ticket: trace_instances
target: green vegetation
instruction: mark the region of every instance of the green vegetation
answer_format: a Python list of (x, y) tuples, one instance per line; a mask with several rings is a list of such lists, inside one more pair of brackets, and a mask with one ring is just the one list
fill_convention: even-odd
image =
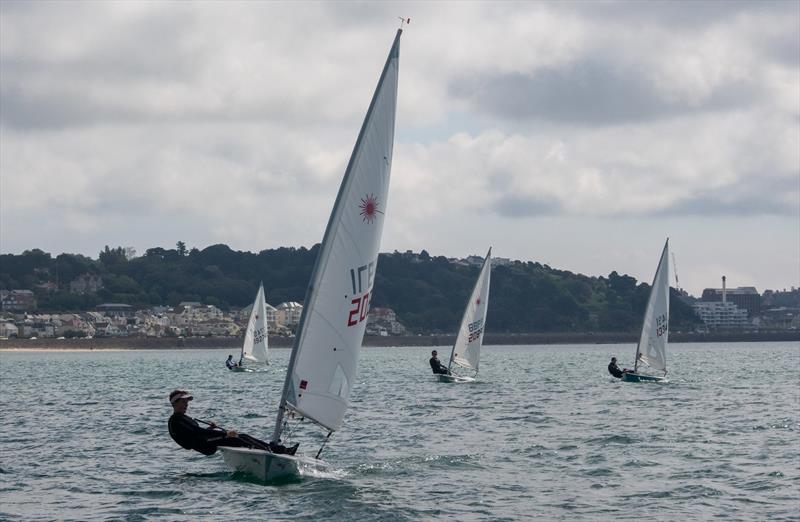
[[(244, 307), (251, 303), (259, 281), (263, 281), (269, 302), (302, 301), (318, 248), (280, 248), (253, 253), (232, 250), (226, 245), (214, 245), (202, 250), (189, 249), (180, 241), (176, 249), (150, 248), (143, 256), (128, 260), (122, 247), (103, 249), (96, 260), (80, 255), (62, 254), (54, 258), (39, 249), (0, 256), (0, 289), (34, 289), (40, 311), (88, 311), (101, 302), (126, 303), (138, 308), (160, 305), (176, 305), (182, 301), (199, 301), (225, 309)], [(517, 261), (509, 265), (495, 267), (492, 272), (491, 297), (487, 321), (493, 332), (539, 332), (634, 331), (639, 330), (650, 285), (637, 283), (634, 278), (613, 272), (607, 277), (589, 277), (555, 269), (538, 263)], [(380, 255), (371, 307), (391, 307), (405, 326), (415, 333), (453, 333), (458, 326), (465, 302), (480, 268), (451, 263), (444, 257), (433, 257), (423, 250), (419, 255), (397, 253)], [(674, 296), (671, 300), (672, 330), (689, 329), (700, 323), (690, 306)], [(86, 274), (102, 278), (102, 287), (94, 293), (70, 293), (70, 283)]]

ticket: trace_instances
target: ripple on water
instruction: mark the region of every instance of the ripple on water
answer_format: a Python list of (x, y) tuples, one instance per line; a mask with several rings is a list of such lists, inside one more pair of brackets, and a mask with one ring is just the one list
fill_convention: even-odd
[(586, 445), (604, 447), (610, 445), (630, 445), (639, 442), (637, 438), (627, 435), (619, 435), (616, 434), (612, 435), (607, 435), (599, 437), (592, 437), (584, 440)]
[[(198, 416), (257, 434), (270, 430), (289, 350), (274, 350), (275, 364), (266, 372), (236, 374), (220, 371), (227, 352), (211, 350), (96, 353), (2, 353), (0, 411), (16, 422), (0, 426), (4, 457), (0, 471), (0, 518), (14, 520), (194, 520), (203, 519), (254, 520), (274, 519), (397, 520), (443, 519), (462, 520), (606, 520), (636, 517), (669, 520), (748, 519), (797, 520), (798, 406), (796, 384), (800, 378), (800, 355), (795, 345), (772, 343), (752, 345), (675, 345), (670, 354), (678, 380), (668, 386), (631, 386), (609, 381), (604, 374), (608, 355), (632, 346), (490, 347), (482, 359), (481, 381), (471, 386), (444, 386), (429, 379), (427, 367), (428, 348), (365, 349), (346, 421), (325, 450), (331, 473), (280, 483), (261, 483), (228, 471), (219, 455), (206, 458), (178, 449), (166, 435), (167, 395), (174, 387), (189, 388), (196, 397), (191, 406)], [(117, 402), (96, 401), (109, 379), (115, 383)], [(313, 452), (324, 433), (303, 429), (320, 436), (300, 446)], [(766, 370), (785, 374), (787, 379), (761, 380)], [(129, 416), (119, 416), (118, 402), (125, 402)]]

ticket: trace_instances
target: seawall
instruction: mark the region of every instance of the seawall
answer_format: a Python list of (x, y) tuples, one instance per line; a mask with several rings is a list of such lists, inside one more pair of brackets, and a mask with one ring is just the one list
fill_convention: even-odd
[[(0, 339), (0, 350), (50, 350), (65, 349), (69, 350), (160, 349), (203, 349), (207, 348), (232, 349), (240, 347), (243, 339), (234, 337), (196, 337), (178, 338), (170, 337), (154, 338), (123, 337), (117, 338), (67, 339), (42, 338), (38, 339)], [(484, 345), (590, 344), (633, 343), (638, 342), (638, 333), (528, 333), (524, 334), (486, 334)], [(800, 341), (800, 331), (753, 332), (683, 333), (670, 334), (670, 343), (700, 342), (745, 342)], [(420, 335), (416, 336), (366, 336), (363, 345), (367, 347), (398, 346), (451, 346), (455, 339), (455, 335)], [(270, 348), (288, 348), (293, 344), (293, 337), (269, 336)]]

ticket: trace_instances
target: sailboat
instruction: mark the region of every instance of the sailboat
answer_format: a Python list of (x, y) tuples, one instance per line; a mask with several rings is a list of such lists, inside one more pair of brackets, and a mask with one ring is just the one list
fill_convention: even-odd
[(366, 326), (386, 208), (393, 152), (401, 28), (397, 32), (357, 139), (324, 234), (304, 302), (304, 306), (290, 357), (271, 441), (287, 445), (289, 437), (302, 419), (308, 419), (328, 433), (315, 457), (294, 456), (238, 447), (221, 447), (225, 461), (231, 468), (265, 481), (311, 473), (328, 467), (319, 457), (332, 434), (341, 427), (352, 388), (356, 384), (357, 361)]
[[(623, 373), (622, 380), (626, 382), (665, 382), (667, 373), (666, 364), (666, 349), (668, 342), (669, 308), (669, 282), (668, 249), (669, 240), (667, 237), (658, 265), (651, 289), (644, 317), (640, 339), (637, 345), (633, 372), (627, 371)], [(653, 370), (663, 372), (663, 376), (644, 374), (639, 371), (643, 364)]]
[[(437, 374), (436, 377), (442, 382), (473, 382), (477, 376), (479, 366), (480, 350), (482, 345), (485, 322), (488, 306), (491, 266), (491, 247), (484, 260), (479, 274), (465, 309), (457, 336), (452, 349), (448, 367), (448, 374)], [(474, 375), (461, 375), (456, 371), (456, 367), (460, 370), (474, 371)]]
[(261, 282), (254, 302), (249, 319), (244, 341), (237, 366), (230, 368), (234, 371), (246, 371), (250, 369), (244, 366), (244, 361), (248, 361), (263, 364), (267, 364), (268, 342), (267, 307), (263, 285)]

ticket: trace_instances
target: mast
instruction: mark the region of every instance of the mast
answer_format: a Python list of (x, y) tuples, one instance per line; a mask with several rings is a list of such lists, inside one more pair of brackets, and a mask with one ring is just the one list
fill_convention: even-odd
[[(662, 263), (665, 257), (664, 254), (668, 247), (669, 238), (667, 238), (661, 255), (659, 261), (651, 286), (650, 294), (648, 297), (648, 301), (646, 305), (642, 323), (643, 329), (647, 319), (647, 315), (650, 311), (650, 301), (655, 290), (655, 286), (660, 274)], [(635, 356), (634, 373), (637, 373), (640, 355), (641, 341), (641, 334), (638, 342), (637, 340), (637, 346)]]
[[(293, 407), (288, 401), (290, 393), (294, 394), (293, 383), (293, 376), (301, 349), (307, 336), (307, 325), (319, 299), (319, 288), (331, 254), (334, 239), (339, 227), (343, 211), (342, 203), (346, 197), (350, 196), (350, 188), (353, 182), (360, 150), (377, 101), (386, 77), (393, 60), (399, 57), (399, 44), (402, 28), (397, 32), (392, 46), (363, 122), (340, 187), (323, 237), (307, 290), (297, 332), (290, 356), (285, 380), (277, 414), (272, 440), (276, 442), (280, 440), (285, 412)], [(391, 149), (383, 159), (386, 163), (386, 168), (390, 167)], [(311, 418), (309, 419), (331, 431), (335, 430)], [(392, 134), (394, 120), (392, 115)], [(303, 390), (303, 381), (300, 386)], [(377, 249), (374, 255), (377, 256)]]

